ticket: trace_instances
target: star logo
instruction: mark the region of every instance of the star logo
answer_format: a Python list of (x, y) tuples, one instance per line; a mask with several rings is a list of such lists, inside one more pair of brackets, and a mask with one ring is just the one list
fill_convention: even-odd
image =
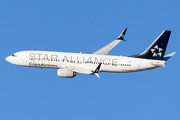
[(162, 53), (163, 49), (159, 47), (158, 46), (157, 44), (154, 48), (155, 49), (151, 49), (151, 51), (153, 55), (153, 57), (157, 57), (157, 56), (161, 57), (162, 55)]

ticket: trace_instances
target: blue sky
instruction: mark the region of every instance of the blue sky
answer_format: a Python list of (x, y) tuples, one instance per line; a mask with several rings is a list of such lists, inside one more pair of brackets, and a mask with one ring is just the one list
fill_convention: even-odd
[[(53, 120), (68, 120), (72, 119), (81, 120), (90, 120), (94, 119), (111, 120), (117, 120), (121, 119), (128, 120), (136, 119), (141, 120), (157, 120), (161, 119), (166, 120), (179, 119), (180, 107), (180, 95), (179, 58), (180, 49), (179, 51), (180, 38), (179, 34), (180, 22), (180, 12), (179, 1), (171, 0), (136, 0), (115, 0), (111, 1), (103, 0), (98, 1), (96, 0), (87, 1), (79, 0), (74, 1), (68, 0), (64, 1), (54, 0), (33, 0), (29, 1), (21, 0), (2, 0), (0, 3), (0, 48), (1, 54), (0, 58), (1, 63), (0, 86), (0, 119), (5, 120)], [(91, 75), (80, 75), (72, 79), (62, 78), (56, 77), (57, 70), (53, 69), (27, 68), (13, 65), (5, 61), (6, 57), (16, 52), (26, 50), (43, 50), (50, 51), (73, 52), (92, 53), (118, 37), (122, 30), (128, 26), (128, 29), (125, 38), (128, 42), (122, 42), (109, 53), (111, 55), (121, 55), (125, 56), (137, 54), (143, 52), (159, 35), (164, 30), (172, 30), (166, 53), (177, 52), (177, 54), (167, 62), (167, 68), (159, 68), (151, 71), (147, 71), (132, 73), (100, 73), (101, 79)]]

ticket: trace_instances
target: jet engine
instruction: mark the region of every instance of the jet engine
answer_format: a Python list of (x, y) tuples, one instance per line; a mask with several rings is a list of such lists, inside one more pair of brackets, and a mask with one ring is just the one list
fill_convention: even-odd
[(71, 70), (63, 69), (58, 69), (57, 72), (57, 76), (60, 77), (72, 78), (77, 75), (77, 73)]

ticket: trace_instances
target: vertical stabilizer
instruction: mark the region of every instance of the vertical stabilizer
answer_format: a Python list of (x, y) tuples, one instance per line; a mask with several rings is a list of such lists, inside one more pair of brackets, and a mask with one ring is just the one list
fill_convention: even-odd
[(132, 57), (141, 58), (148, 59), (163, 60), (163, 59), (166, 49), (168, 42), (171, 32), (172, 31), (165, 30), (165, 32), (164, 30), (155, 41), (142, 53), (138, 55), (130, 56)]

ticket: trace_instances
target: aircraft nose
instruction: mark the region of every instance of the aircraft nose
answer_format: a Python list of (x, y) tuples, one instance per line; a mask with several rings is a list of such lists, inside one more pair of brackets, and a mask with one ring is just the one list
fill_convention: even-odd
[(11, 60), (11, 56), (8, 56), (8, 58), (7, 56), (5, 60), (8, 62), (12, 61)]

